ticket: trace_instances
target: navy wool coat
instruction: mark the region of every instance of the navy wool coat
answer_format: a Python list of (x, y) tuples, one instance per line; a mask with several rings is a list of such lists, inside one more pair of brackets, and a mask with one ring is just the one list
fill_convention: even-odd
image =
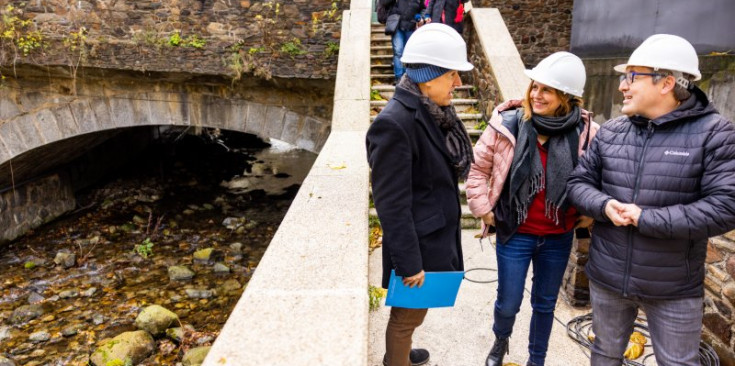
[(460, 207), (457, 177), (451, 165), (443, 134), (417, 96), (404, 89), (397, 87), (394, 96), (369, 128), (366, 140), (368, 161), (372, 170), (371, 176), (373, 199), (383, 230), (382, 252), (383, 256), (383, 287), (387, 288), (391, 270), (395, 269), (397, 276), (411, 276), (423, 271), (463, 271), (463, 263), (460, 236)]

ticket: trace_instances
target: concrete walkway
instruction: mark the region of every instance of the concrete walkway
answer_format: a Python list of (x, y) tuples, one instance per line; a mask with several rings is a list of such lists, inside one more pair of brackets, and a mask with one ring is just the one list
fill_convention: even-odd
[[(494, 339), (492, 335), (492, 309), (496, 295), (497, 283), (483, 284), (473, 283), (465, 280), (462, 284), (455, 307), (430, 310), (422, 326), (418, 328), (414, 336), (414, 347), (427, 348), (431, 353), (431, 366), (457, 366), (484, 365), (485, 359)], [(557, 320), (553, 326), (546, 365), (553, 366), (588, 365), (589, 361), (586, 349), (578, 345), (566, 335), (566, 323), (574, 317), (588, 313), (589, 309), (574, 309), (559, 298), (555, 314)], [(531, 269), (525, 284), (526, 292), (516, 323), (510, 345), (510, 354), (503, 360), (506, 364), (512, 362), (524, 366), (528, 356), (527, 343), (531, 311), (529, 299), (531, 286)], [(483, 252), (474, 235), (477, 230), (463, 230), (462, 236), (465, 266), (466, 270), (483, 267), (496, 268), (496, 262), (494, 246), (490, 245), (487, 240), (483, 241)], [(370, 313), (369, 355), (368, 366), (382, 366), (382, 358), (385, 351), (384, 334), (390, 309), (382, 305), (379, 310)], [(377, 249), (369, 257), (370, 272), (369, 281), (372, 286), (380, 286), (381, 276), (381, 250)], [(474, 271), (467, 274), (468, 278), (484, 281), (498, 278), (495, 271)]]

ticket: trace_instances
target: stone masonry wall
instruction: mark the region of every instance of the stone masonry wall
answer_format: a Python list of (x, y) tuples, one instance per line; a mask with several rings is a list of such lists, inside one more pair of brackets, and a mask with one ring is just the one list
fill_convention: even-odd
[(463, 35), (467, 44), (469, 60), (474, 66), (471, 72), (471, 78), (464, 83), (468, 84), (470, 83), (475, 85), (477, 89), (477, 98), (479, 101), (479, 111), (489, 118), (496, 105), (502, 102), (491, 66), (482, 49), (478, 36), (471, 21), (466, 20), (464, 23), (464, 30)]
[(498, 8), (519, 51), (526, 67), (533, 67), (543, 58), (554, 52), (569, 50), (570, 44), (572, 21), (573, 0), (473, 0), (473, 7), (491, 7)]
[(0, 193), (0, 222), (11, 223), (15, 224), (4, 226), (0, 231), (0, 242), (12, 240), (16, 238), (29, 230), (39, 226), (57, 217), (61, 214), (75, 208), (76, 203), (71, 186), (67, 180), (55, 174), (32, 182), (26, 183), (19, 187)]
[(735, 279), (735, 230), (720, 237), (711, 238), (709, 242), (706, 260), (705, 291), (705, 308), (703, 320), (703, 338), (716, 349), (723, 366), (730, 366), (735, 365), (735, 338), (732, 334), (735, 330)]
[(249, 73), (265, 77), (334, 79), (336, 70), (342, 10), (349, 6), (349, 0), (305, 0), (283, 1), (246, 0), (9, 0), (0, 10), (11, 22), (0, 25), (0, 30), (13, 30), (8, 36), (0, 37), (0, 66), (29, 63), (39, 65), (65, 65), (74, 73), (79, 66), (110, 69), (228, 75), (235, 80)]
[(590, 238), (578, 238), (575, 236), (572, 246), (571, 253), (563, 279), (561, 295), (571, 305), (577, 307), (585, 306), (589, 305), (590, 294), (589, 291), (589, 282), (585, 272), (585, 266), (588, 260), (589, 254)]

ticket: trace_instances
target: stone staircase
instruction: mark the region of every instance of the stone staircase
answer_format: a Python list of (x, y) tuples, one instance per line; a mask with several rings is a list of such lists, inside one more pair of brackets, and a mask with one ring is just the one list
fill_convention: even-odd
[[(371, 27), (371, 90), (370, 115), (371, 122), (384, 107), (392, 97), (395, 89), (393, 85), (394, 78), (392, 62), (391, 37), (384, 35), (384, 25), (374, 22)], [(475, 86), (465, 84), (455, 89), (452, 102), (457, 114), (464, 124), (473, 143), (478, 139), (483, 130), (475, 127), (481, 127), (482, 115), (478, 110), (478, 101), (475, 97)], [(462, 181), (459, 186), (461, 196), (462, 212), (461, 224), (463, 229), (474, 229), (480, 227), (480, 221), (472, 216), (466, 202), (465, 186)], [(471, 79), (469, 74), (461, 74), (463, 82)], [(377, 217), (375, 209), (370, 208), (370, 217)]]

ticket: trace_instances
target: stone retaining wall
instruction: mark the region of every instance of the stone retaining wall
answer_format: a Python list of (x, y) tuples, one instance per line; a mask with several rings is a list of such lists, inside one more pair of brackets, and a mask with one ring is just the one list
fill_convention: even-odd
[(494, 77), (490, 61), (484, 52), (477, 32), (472, 21), (465, 21), (465, 26), (463, 35), (467, 44), (469, 60), (475, 67), (471, 72), (472, 78), (466, 83), (471, 83), (475, 85), (477, 89), (477, 97), (479, 101), (479, 111), (488, 117), (497, 104), (502, 101), (502, 97), (499, 92), (497, 84)]
[(526, 67), (533, 67), (543, 58), (556, 51), (568, 51), (570, 47), (572, 20), (573, 0), (473, 0), (473, 7), (488, 7), (497, 8), (500, 12), (520, 53)]
[[(348, 0), (305, 0), (283, 1), (227, 0), (12, 0), (6, 3), (12, 6), (13, 10), (3, 5), (0, 12), (12, 19), (16, 33), (13, 43), (4, 38), (0, 46), (0, 65), (28, 64), (68, 66), (73, 73), (78, 66), (85, 66), (111, 69), (228, 75), (235, 79), (249, 73), (266, 78), (273, 76), (285, 77), (333, 79), (336, 71), (336, 59), (340, 34), (341, 10), (349, 5)], [(35, 37), (44, 45), (23, 53), (19, 37), (26, 37), (26, 46), (29, 35)], [(22, 20), (31, 20), (32, 24), (22, 25)]]
[(722, 236), (711, 238), (708, 247), (706, 262), (705, 289), (705, 308), (703, 320), (703, 338), (715, 348), (721, 360), (721, 365), (735, 365), (735, 338), (732, 334), (735, 330), (735, 278), (735, 230)]
[(3, 225), (0, 231), (0, 242), (11, 241), (29, 230), (40, 226), (57, 217), (61, 214), (75, 208), (76, 203), (72, 189), (67, 179), (63, 178), (57, 174), (54, 174), (0, 193), (0, 222), (11, 223), (15, 225)]

